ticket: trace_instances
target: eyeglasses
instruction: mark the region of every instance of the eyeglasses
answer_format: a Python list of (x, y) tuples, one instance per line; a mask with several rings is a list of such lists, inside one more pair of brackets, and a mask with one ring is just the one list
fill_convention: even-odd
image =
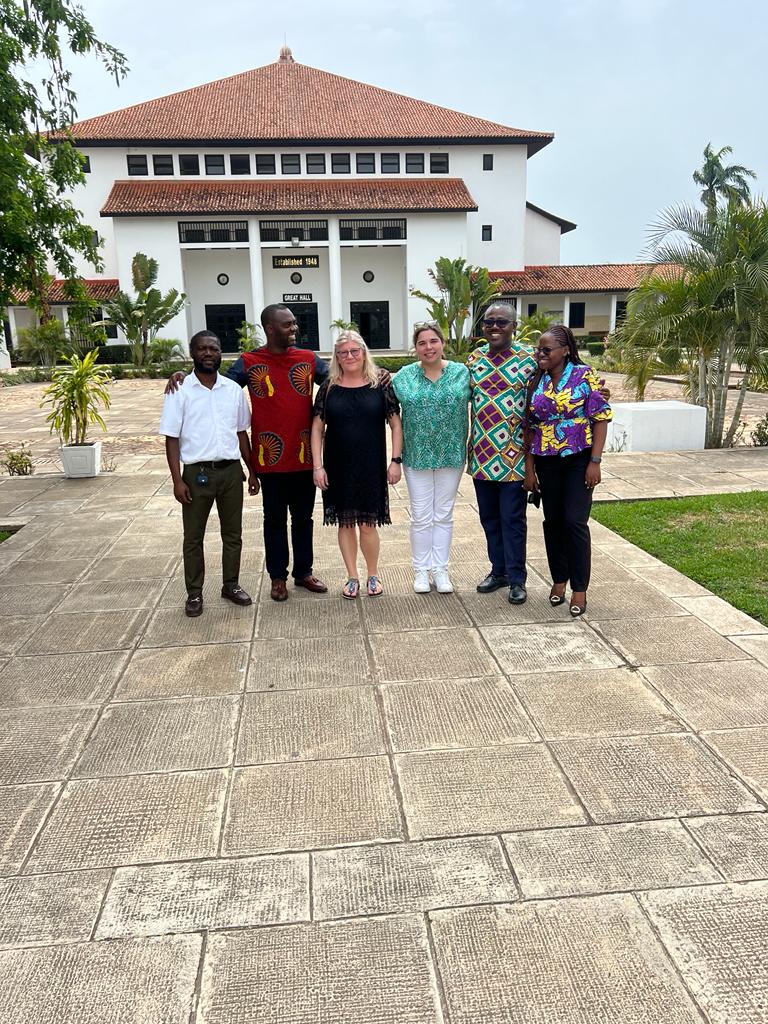
[(347, 350), (337, 350), (336, 353), (337, 357), (342, 359), (349, 358), (353, 358), (359, 355), (362, 351), (362, 349), (358, 347)]
[(494, 325), (500, 328), (505, 328), (514, 322), (507, 318), (484, 318), (482, 321), (483, 326), (487, 328), (493, 327)]
[(414, 323), (414, 330), (417, 331), (424, 329), (433, 329), (439, 327), (438, 321), (433, 320), (427, 321)]
[(537, 347), (534, 352), (536, 353), (549, 356), (553, 352), (557, 351), (560, 348), (562, 348), (566, 346), (557, 346), (553, 347)]

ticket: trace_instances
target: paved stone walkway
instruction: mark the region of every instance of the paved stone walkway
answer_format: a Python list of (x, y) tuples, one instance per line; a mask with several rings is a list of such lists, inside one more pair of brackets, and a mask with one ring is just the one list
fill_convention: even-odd
[[(180, 520), (162, 458), (136, 454), (94, 481), (0, 478), (0, 522), (28, 523), (0, 552), (0, 1024), (581, 1024), (766, 1022), (768, 1006), (768, 630), (599, 525), (594, 525), (595, 571), (587, 619), (572, 623), (565, 609), (550, 609), (539, 519), (531, 516), (529, 602), (520, 609), (473, 589), (487, 567), (470, 483), (461, 486), (454, 551), (455, 595), (414, 596), (410, 588), (407, 492), (393, 495), (393, 527), (383, 530), (384, 597), (345, 602), (339, 596), (342, 573), (333, 531), (317, 527), (317, 569), (332, 586), (325, 598), (291, 589), (287, 605), (275, 605), (265, 589), (259, 499), (248, 501), (243, 582), (257, 599), (252, 609), (237, 609), (218, 598), (217, 542), (211, 533), (206, 611), (200, 620), (184, 618)], [(659, 486), (658, 472), (703, 491), (767, 485), (768, 452), (608, 457), (613, 494), (619, 480), (647, 494)], [(133, 431), (151, 430), (154, 420), (135, 408)]]

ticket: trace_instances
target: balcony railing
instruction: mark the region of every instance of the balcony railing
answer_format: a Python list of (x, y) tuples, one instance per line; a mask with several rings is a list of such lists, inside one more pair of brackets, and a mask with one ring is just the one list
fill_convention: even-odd
[(374, 219), (340, 219), (340, 237), (341, 241), (356, 240), (404, 240), (407, 236), (407, 222), (405, 218), (378, 218)]
[(260, 224), (261, 242), (290, 242), (294, 238), (304, 241), (328, 241), (328, 224), (327, 220), (262, 220)]
[(228, 221), (214, 222), (205, 221), (203, 222), (179, 222), (179, 240), (183, 243), (207, 243), (249, 242), (248, 221)]

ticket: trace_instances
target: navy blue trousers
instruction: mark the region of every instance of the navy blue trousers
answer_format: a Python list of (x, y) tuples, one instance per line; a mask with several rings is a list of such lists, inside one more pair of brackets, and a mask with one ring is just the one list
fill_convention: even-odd
[(510, 584), (525, 584), (526, 578), (527, 495), (522, 486), (522, 481), (498, 482), (473, 478), (481, 524), (485, 533), (492, 575), (507, 576)]

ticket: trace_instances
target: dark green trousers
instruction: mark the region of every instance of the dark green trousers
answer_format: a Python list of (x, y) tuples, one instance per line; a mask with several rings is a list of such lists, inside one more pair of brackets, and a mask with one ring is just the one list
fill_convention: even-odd
[(222, 573), (224, 586), (239, 583), (242, 540), (243, 476), (240, 461), (225, 467), (205, 470), (209, 482), (202, 487), (196, 481), (199, 470), (196, 465), (185, 466), (181, 475), (192, 496), (192, 503), (182, 506), (184, 536), (183, 547), (185, 582), (188, 594), (202, 593), (205, 573), (204, 540), (207, 523), (212, 506), (216, 503), (219, 518), (222, 543)]

